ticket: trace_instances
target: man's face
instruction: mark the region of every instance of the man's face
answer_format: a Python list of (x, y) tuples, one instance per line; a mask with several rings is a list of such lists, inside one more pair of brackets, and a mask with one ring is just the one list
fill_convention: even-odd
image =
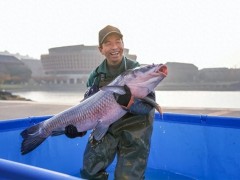
[(123, 56), (124, 45), (122, 40), (118, 34), (117, 34), (111, 33), (113, 34), (108, 35), (105, 39), (101, 46), (100, 45), (99, 49), (102, 55), (104, 55), (106, 57), (107, 61), (110, 65), (116, 65), (120, 64)]

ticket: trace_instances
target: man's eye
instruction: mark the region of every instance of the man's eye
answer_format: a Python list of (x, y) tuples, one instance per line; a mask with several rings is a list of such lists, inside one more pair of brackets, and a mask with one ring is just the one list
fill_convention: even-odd
[(106, 46), (110, 46), (112, 44), (110, 42), (106, 42), (105, 44)]

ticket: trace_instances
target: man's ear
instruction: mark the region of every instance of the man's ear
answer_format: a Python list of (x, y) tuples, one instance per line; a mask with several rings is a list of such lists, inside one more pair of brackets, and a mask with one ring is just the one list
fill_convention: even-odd
[(103, 55), (102, 50), (102, 46), (99, 46), (98, 48), (101, 54)]

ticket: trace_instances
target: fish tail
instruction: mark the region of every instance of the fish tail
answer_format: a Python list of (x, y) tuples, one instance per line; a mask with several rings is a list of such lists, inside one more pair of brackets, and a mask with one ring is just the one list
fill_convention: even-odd
[(45, 137), (41, 136), (41, 128), (42, 124), (40, 123), (28, 128), (21, 132), (21, 135), (23, 139), (21, 146), (21, 153), (22, 155), (26, 154), (30, 152), (40, 145), (47, 137)]

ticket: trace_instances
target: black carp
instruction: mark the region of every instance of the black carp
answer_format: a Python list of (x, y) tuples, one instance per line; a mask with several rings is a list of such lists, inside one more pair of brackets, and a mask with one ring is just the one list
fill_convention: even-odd
[(104, 136), (108, 129), (111, 124), (119, 119), (127, 113), (127, 111), (119, 105), (116, 101), (114, 97), (114, 92), (121, 95), (125, 93), (124, 85), (127, 85), (130, 89), (132, 96), (135, 98), (143, 99), (144, 100), (153, 106), (159, 111), (161, 111), (159, 106), (152, 100), (145, 98), (150, 92), (154, 91), (154, 89), (167, 75), (167, 66), (162, 64), (156, 65), (153, 64), (140, 67), (130, 70), (124, 72), (113, 80), (110, 84), (101, 88), (98, 92), (84, 100), (79, 104), (68, 109), (42, 122), (25, 129), (20, 133), (23, 139), (21, 147), (21, 153), (26, 154), (33, 150), (41, 144), (45, 139), (54, 134), (54, 132), (64, 131), (65, 127), (71, 124), (77, 127), (78, 132), (83, 132), (94, 128), (93, 135), (96, 140), (100, 140)]

